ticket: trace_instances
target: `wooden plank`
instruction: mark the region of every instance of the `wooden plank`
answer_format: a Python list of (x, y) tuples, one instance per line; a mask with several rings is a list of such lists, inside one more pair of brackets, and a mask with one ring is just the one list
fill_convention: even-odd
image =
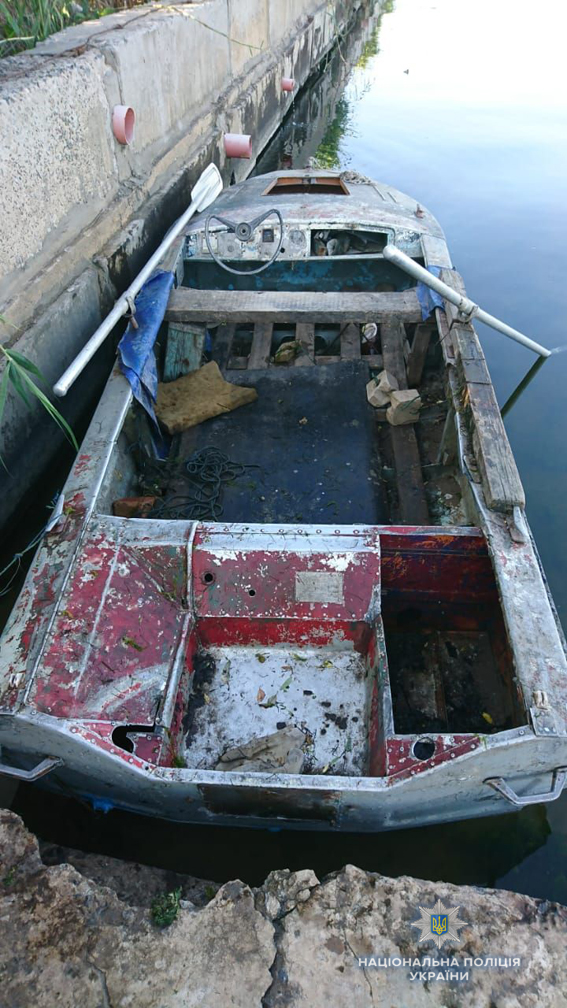
[(382, 353), (384, 368), (388, 371), (397, 379), (400, 389), (408, 389), (405, 363), (403, 351), (403, 345), (405, 338), (405, 329), (402, 321), (397, 319), (382, 323), (380, 332), (382, 348)]
[(169, 324), (168, 330), (163, 377), (164, 382), (169, 382), (198, 369), (201, 364), (206, 330), (204, 324), (194, 323), (181, 323)]
[(340, 355), (342, 360), (355, 359), (360, 359), (361, 355), (361, 344), (360, 327), (354, 323), (349, 323), (341, 330), (340, 337), (340, 344), (341, 350)]
[[(525, 507), (525, 494), (500, 412), (482, 348), (472, 325), (459, 320), (457, 308), (446, 302), (446, 313), (451, 325), (451, 335), (455, 349), (462, 392), (461, 408), (468, 422), (474, 452), (480, 473), (487, 505), (494, 510), (508, 512), (515, 506)], [(467, 294), (461, 277), (455, 270), (441, 270), (442, 279), (461, 294)]]
[(231, 354), (232, 346), (235, 330), (235, 325), (220, 325), (212, 336), (212, 357), (217, 363), (221, 370), (226, 369)]
[(202, 321), (212, 324), (216, 322), (261, 322), (277, 320), (283, 322), (325, 322), (329, 323), (383, 321), (397, 316), (408, 322), (421, 322), (421, 311), (415, 291), (373, 293), (330, 292), (216, 291), (179, 288), (171, 292), (165, 319), (172, 321)]
[(296, 341), (300, 343), (301, 347), (301, 351), (295, 360), (295, 366), (308, 366), (314, 364), (314, 323), (298, 323), (296, 326)]
[(254, 326), (254, 332), (251, 350), (248, 361), (248, 369), (267, 368), (269, 363), (271, 348), (273, 324), (268, 322), (256, 322)]
[(335, 363), (339, 362), (341, 358), (337, 355), (318, 355), (314, 357), (315, 364), (319, 365)]
[(413, 389), (418, 387), (421, 381), (426, 357), (430, 342), (433, 327), (429, 324), (420, 324), (416, 328), (407, 363), (407, 379), (409, 388)]
[(471, 421), (473, 450), (480, 470), (484, 492), (488, 506), (493, 510), (508, 511), (515, 506), (525, 506), (525, 494), (510, 446), (492, 385), (477, 383), (469, 383), (464, 388), (463, 406)]
[(399, 515), (402, 523), (412, 525), (429, 525), (429, 515), (424, 488), (420, 457), (415, 433), (413, 425), (390, 426), (398, 490), (399, 508)]
[[(417, 441), (413, 425), (393, 426), (390, 429), (396, 474), (399, 504), (399, 517), (403, 523), (413, 525), (425, 525), (429, 523), (429, 518)], [(405, 338), (405, 330), (402, 322), (396, 320), (381, 325), (382, 352), (384, 368), (396, 377), (401, 389), (408, 388), (403, 349), (403, 342)]]

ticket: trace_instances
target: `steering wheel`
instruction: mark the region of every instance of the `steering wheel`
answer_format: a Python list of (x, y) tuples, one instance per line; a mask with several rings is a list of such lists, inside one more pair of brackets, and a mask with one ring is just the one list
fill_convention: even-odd
[[(252, 275), (257, 274), (269, 268), (275, 260), (282, 246), (284, 233), (283, 219), (279, 210), (274, 208), (248, 222), (244, 221), (236, 222), (227, 219), (215, 214), (210, 214), (205, 221), (205, 240), (208, 251), (215, 262), (228, 272), (238, 275)], [(212, 249), (210, 238), (210, 222), (216, 220), (223, 224), (229, 231), (234, 232), (237, 238), (243, 242), (249, 242), (258, 226), (271, 215), (275, 215), (279, 222), (280, 235), (276, 249), (268, 262), (263, 264), (259, 268), (251, 270), (239, 270), (235, 269), (219, 258)]]

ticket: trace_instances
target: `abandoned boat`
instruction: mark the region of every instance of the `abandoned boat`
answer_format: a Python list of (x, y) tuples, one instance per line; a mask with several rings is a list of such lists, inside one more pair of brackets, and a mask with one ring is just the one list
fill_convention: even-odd
[(192, 822), (360, 831), (383, 830), (499, 813), (559, 797), (567, 775), (567, 671), (564, 641), (524, 513), (525, 497), (472, 320), (405, 271), (413, 261), (464, 297), (441, 230), (432, 215), (395, 189), (355, 175), (309, 170), (259, 176), (232, 187), (187, 226), (155, 278), (163, 293), (152, 302), (162, 323), (156, 349), (162, 392), (207, 371), (246, 391), (242, 403), (160, 440), (119, 365), (115, 366), (0, 644), (0, 773), (81, 796), (96, 805)]

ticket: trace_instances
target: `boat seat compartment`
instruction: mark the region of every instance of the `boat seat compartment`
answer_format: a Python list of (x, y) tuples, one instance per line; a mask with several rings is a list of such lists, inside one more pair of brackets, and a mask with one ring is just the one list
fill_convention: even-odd
[(522, 725), (526, 721), (498, 596), (494, 573), (484, 537), (477, 529), (404, 529), (382, 530), (382, 607), (395, 730), (397, 734), (472, 732), (489, 733)]
[(188, 766), (215, 768), (226, 750), (247, 746), (288, 727), (302, 733), (303, 772), (350, 774), (367, 773), (369, 753), (369, 722), (376, 677), (375, 657), (384, 650), (376, 645), (376, 637), (383, 638), (379, 614), (380, 556), (378, 530), (373, 528), (246, 526), (201, 525), (195, 534), (193, 557), (193, 597), (196, 615), (195, 633), (191, 644), (192, 687), (185, 724), (187, 736), (185, 759)]

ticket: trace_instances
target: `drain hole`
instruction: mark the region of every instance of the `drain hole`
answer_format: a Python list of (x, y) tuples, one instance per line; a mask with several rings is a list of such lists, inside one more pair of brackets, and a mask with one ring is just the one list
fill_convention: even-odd
[(435, 744), (431, 739), (425, 738), (416, 741), (413, 747), (412, 752), (415, 758), (422, 761), (430, 759), (435, 754)]
[(114, 729), (112, 733), (112, 742), (118, 747), (130, 753), (134, 752), (134, 745), (131, 739), (128, 737), (128, 733), (136, 732), (141, 733), (146, 733), (153, 732), (153, 725), (123, 725)]
[(255, 589), (249, 589), (248, 594), (252, 597), (256, 595), (256, 593)]
[(214, 574), (211, 572), (205, 572), (203, 576), (203, 579), (204, 583), (209, 584), (213, 583), (215, 579)]

